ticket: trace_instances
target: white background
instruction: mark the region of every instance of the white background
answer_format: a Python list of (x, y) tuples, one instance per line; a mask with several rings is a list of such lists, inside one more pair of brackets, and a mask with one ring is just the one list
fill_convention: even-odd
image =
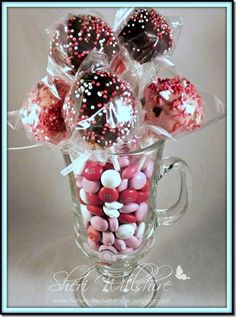
[[(8, 254), (9, 272), (8, 279), (9, 285), (8, 306), (73, 306), (68, 299), (73, 298), (73, 294), (63, 293), (52, 293), (48, 291), (49, 285), (53, 283), (53, 275), (56, 271), (63, 270), (69, 271), (79, 264), (93, 262), (82, 255), (73, 242), (73, 219), (71, 209), (71, 201), (67, 179), (60, 176), (59, 172), (63, 167), (63, 161), (60, 153), (42, 147), (30, 150), (8, 152)], [(221, 307), (225, 306), (225, 230), (226, 211), (225, 188), (226, 170), (225, 165), (226, 147), (225, 143), (226, 133), (224, 119), (213, 126), (174, 142), (168, 142), (166, 146), (164, 156), (174, 155), (183, 158), (191, 167), (194, 187), (192, 203), (186, 215), (175, 225), (168, 227), (160, 227), (156, 235), (157, 240), (151, 253), (145, 258), (145, 262), (153, 262), (159, 265), (167, 264), (175, 268), (180, 264), (185, 273), (192, 278), (184, 282), (173, 278), (173, 289), (165, 297), (167, 301), (164, 306), (214, 306)], [(177, 64), (180, 75), (184, 75), (201, 89), (216, 95), (225, 102), (226, 78), (225, 64), (226, 60), (226, 9), (178, 9), (164, 8), (159, 11), (166, 16), (183, 16), (184, 26), (176, 49), (173, 55), (173, 61)], [(8, 9), (8, 110), (19, 109), (26, 93), (45, 75), (49, 43), (45, 29), (68, 12), (80, 13), (83, 9)], [(176, 174), (168, 175), (160, 184), (159, 193), (160, 208), (172, 204), (178, 192), (179, 181)], [(28, 144), (23, 132), (9, 130), (9, 146), (19, 146)], [(112, 22), (117, 9), (96, 9), (106, 17), (108, 22)], [(62, 299), (63, 303), (58, 303), (58, 299)]]

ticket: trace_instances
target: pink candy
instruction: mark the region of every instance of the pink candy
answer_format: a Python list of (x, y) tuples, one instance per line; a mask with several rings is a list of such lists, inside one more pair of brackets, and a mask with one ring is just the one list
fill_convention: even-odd
[(143, 202), (143, 204), (142, 202), (137, 210), (136, 209), (135, 215), (138, 221), (141, 222), (145, 219), (146, 216), (148, 211), (148, 206), (147, 204)]
[(109, 228), (110, 231), (112, 232), (116, 232), (119, 226), (119, 223), (117, 218), (108, 218)]
[(122, 251), (126, 249), (126, 245), (124, 241), (125, 240), (117, 239), (116, 237), (114, 244), (114, 245), (116, 248), (117, 249), (120, 251)]
[(133, 236), (129, 238), (124, 240), (126, 245), (129, 247), (133, 248), (134, 249), (138, 248), (140, 244), (140, 243), (136, 237), (134, 236)]
[(121, 183), (118, 187), (118, 191), (121, 192), (127, 189), (128, 187), (128, 179), (122, 179)]
[(120, 210), (121, 213), (129, 213), (133, 212), (138, 209), (139, 205), (136, 203), (129, 203), (131, 204), (124, 205)]
[(146, 182), (146, 175), (142, 172), (136, 172), (130, 181), (130, 185), (133, 189), (138, 190), (142, 189), (145, 186)]
[(82, 180), (82, 186), (87, 193), (95, 193), (99, 190), (100, 186), (100, 183), (97, 181), (90, 181), (88, 180), (84, 177)]
[(121, 157), (118, 159), (119, 165), (120, 163), (120, 168), (123, 168), (128, 166), (129, 164), (129, 159), (126, 157)]
[(103, 218), (99, 216), (94, 216), (93, 218), (92, 216), (90, 223), (91, 221), (92, 226), (97, 230), (102, 232), (107, 230), (108, 228), (108, 222)]
[(135, 163), (136, 164), (130, 165), (123, 170), (122, 173), (122, 175), (121, 173), (123, 179), (129, 179), (133, 177), (134, 175), (138, 170), (138, 165)]
[(143, 168), (142, 169), (147, 177), (150, 178), (151, 178), (154, 171), (154, 162), (151, 160), (147, 160), (144, 164)]
[(108, 231), (107, 232), (103, 232), (102, 235), (102, 241), (104, 244), (110, 246), (108, 245), (113, 245), (115, 241), (115, 238), (113, 233)]

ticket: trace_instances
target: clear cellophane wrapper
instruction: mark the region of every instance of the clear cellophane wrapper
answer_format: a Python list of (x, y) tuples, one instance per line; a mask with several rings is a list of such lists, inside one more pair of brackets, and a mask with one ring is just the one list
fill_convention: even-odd
[(202, 90), (195, 86), (195, 84), (183, 75), (179, 73), (174, 65), (170, 60), (167, 59), (161, 63), (153, 61), (146, 73), (141, 84), (140, 97), (144, 112), (144, 122), (156, 126), (161, 127), (171, 134), (174, 138), (179, 138), (191, 132), (194, 132), (206, 127), (220, 120), (225, 117), (225, 107), (223, 102), (216, 96)]
[(37, 83), (33, 89), (27, 94), (19, 110), (8, 113), (8, 124), (13, 129), (23, 128), (28, 139), (35, 144), (45, 144), (48, 146), (55, 147), (60, 149), (68, 139), (68, 136), (62, 115), (62, 109), (65, 97), (69, 90), (71, 82), (62, 77), (55, 77), (47, 75)]
[(110, 27), (103, 16), (99, 13), (92, 10), (87, 10), (84, 8), (79, 10), (76, 14), (69, 13), (65, 16), (51, 25), (46, 30), (50, 40), (50, 45), (48, 63), (48, 72), (53, 75), (59, 71), (70, 78), (74, 77), (84, 59), (89, 55), (91, 51), (95, 50), (105, 54), (109, 62), (119, 51), (118, 39)]
[(120, 42), (128, 51), (133, 60), (137, 61), (141, 65), (152, 61), (153, 59), (172, 55), (173, 51), (175, 50), (180, 33), (183, 25), (183, 21), (181, 17), (166, 17), (161, 14), (157, 8), (123, 8), (118, 10), (114, 21), (113, 28)]

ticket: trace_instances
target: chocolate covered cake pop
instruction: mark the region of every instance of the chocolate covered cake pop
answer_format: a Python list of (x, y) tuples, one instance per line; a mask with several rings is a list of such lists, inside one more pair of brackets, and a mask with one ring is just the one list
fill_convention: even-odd
[(136, 120), (137, 112), (137, 102), (127, 82), (119, 78), (113, 73), (102, 70), (86, 71), (76, 82), (73, 86), (70, 93), (67, 97), (63, 108), (63, 112), (67, 129), (73, 132), (75, 127), (84, 140), (93, 148), (106, 148), (115, 144), (128, 135)]
[(50, 55), (57, 64), (64, 67), (69, 67), (72, 74), (75, 74), (84, 58), (94, 49), (95, 49), (106, 54), (109, 61), (119, 50), (118, 42), (114, 34), (110, 28), (102, 19), (95, 16), (87, 15), (79, 15), (77, 16), (72, 16), (63, 23), (59, 24), (55, 31), (53, 32), (50, 44)]
[(196, 130), (202, 126), (203, 118), (203, 109), (201, 96), (197, 92), (195, 86), (183, 77), (176, 76), (176, 77), (169, 79), (162, 79), (158, 78), (157, 81), (150, 84), (146, 87), (144, 92), (143, 105), (145, 112), (145, 119), (155, 125), (162, 127), (172, 134), (176, 134), (180, 132), (184, 132)]
[(26, 132), (30, 139), (37, 142), (47, 142), (56, 144), (65, 139), (66, 137), (66, 130), (63, 117), (61, 112), (65, 97), (69, 89), (69, 85), (63, 80), (56, 78), (45, 81), (41, 81), (29, 94), (24, 102), (20, 112), (21, 119), (24, 126)]
[(129, 52), (134, 59), (141, 64), (148, 62), (154, 57), (165, 54), (173, 45), (173, 40), (172, 31), (170, 26), (164, 17), (163, 17), (153, 9), (147, 9), (143, 8), (141, 9), (136, 9), (133, 13), (129, 18), (124, 27), (120, 32), (119, 35), (120, 40), (122, 41)]

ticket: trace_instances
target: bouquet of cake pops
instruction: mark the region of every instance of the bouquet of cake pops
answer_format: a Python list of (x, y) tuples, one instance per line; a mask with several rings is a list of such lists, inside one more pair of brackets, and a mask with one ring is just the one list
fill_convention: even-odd
[(35, 144), (43, 144), (70, 154), (71, 164), (62, 171), (63, 175), (74, 173), (78, 190), (78, 196), (81, 206), (81, 212), (87, 233), (89, 247), (101, 253), (104, 260), (115, 258), (117, 254), (129, 253), (138, 248), (141, 242), (144, 230), (150, 180), (155, 166), (151, 160), (134, 161), (119, 154), (137, 151), (161, 140), (174, 139), (200, 129), (224, 116), (223, 104), (217, 97), (201, 91), (188, 79), (178, 72), (170, 57), (174, 50), (183, 24), (182, 18), (163, 17), (157, 10), (151, 8), (119, 9), (113, 25), (109, 26), (101, 15), (69, 14), (46, 29), (50, 40), (47, 74), (27, 96), (20, 109), (16, 114), (18, 123), (23, 127), (28, 138)]

